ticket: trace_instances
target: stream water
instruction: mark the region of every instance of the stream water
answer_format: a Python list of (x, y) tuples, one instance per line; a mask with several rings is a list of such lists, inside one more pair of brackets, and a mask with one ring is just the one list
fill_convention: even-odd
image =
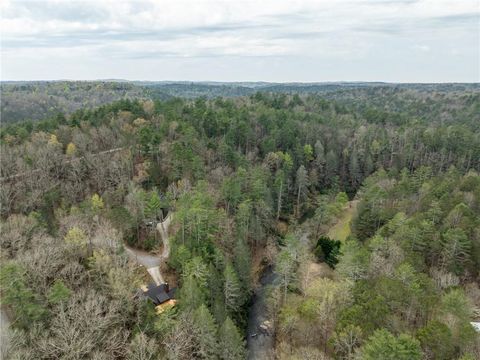
[(267, 310), (267, 305), (268, 289), (269, 285), (273, 285), (277, 277), (272, 266), (268, 266), (263, 272), (260, 278), (260, 284), (253, 294), (251, 306), (249, 310), (248, 321), (247, 339), (248, 359), (273, 359), (274, 336), (273, 329), (268, 317)]

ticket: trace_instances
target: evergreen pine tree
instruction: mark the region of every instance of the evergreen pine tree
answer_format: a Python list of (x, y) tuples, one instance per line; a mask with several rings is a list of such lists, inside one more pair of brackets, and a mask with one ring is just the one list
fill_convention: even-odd
[(213, 318), (207, 307), (202, 303), (195, 311), (193, 316), (195, 331), (195, 336), (197, 344), (196, 354), (199, 359), (214, 359), (218, 357), (219, 348), (217, 340), (217, 327)]
[(187, 276), (184, 280), (183, 286), (181, 288), (179, 297), (181, 306), (185, 309), (189, 309), (193, 310), (197, 308), (203, 303), (204, 297), (200, 288), (198, 287), (196, 279), (192, 276)]
[(228, 316), (225, 321), (221, 327), (219, 331), (220, 349), (220, 358), (223, 360), (238, 360), (246, 358), (246, 354), (245, 343), (239, 331), (235, 325)]
[(58, 304), (64, 302), (69, 299), (69, 298), (71, 294), (71, 290), (64, 284), (62, 280), (57, 279), (52, 286), (49, 291), (47, 297), (49, 302), (53, 304)]
[(242, 289), (242, 293), (245, 299), (248, 298), (251, 290), (251, 275), (250, 277), (251, 261), (250, 252), (248, 247), (243, 239), (238, 239), (236, 245), (234, 249), (234, 266), (240, 280)]
[(300, 208), (301, 200), (306, 194), (308, 183), (308, 175), (306, 170), (304, 166), (302, 164), (297, 171), (296, 175), (297, 189), (297, 206), (296, 213), (297, 217), (301, 216), (300, 212)]
[(396, 337), (384, 329), (375, 331), (362, 348), (362, 359), (369, 360), (419, 360), (422, 358), (422, 354), (419, 341), (406, 334), (402, 334)]
[(160, 214), (161, 208), (161, 201), (157, 191), (152, 191), (151, 195), (146, 203), (144, 212), (147, 219), (149, 219), (152, 221), (156, 221)]
[(225, 306), (228, 314), (233, 315), (240, 309), (241, 305), (241, 287), (240, 282), (236, 273), (231, 263), (227, 263), (224, 272), (224, 277), (225, 281), (224, 286), (224, 294)]

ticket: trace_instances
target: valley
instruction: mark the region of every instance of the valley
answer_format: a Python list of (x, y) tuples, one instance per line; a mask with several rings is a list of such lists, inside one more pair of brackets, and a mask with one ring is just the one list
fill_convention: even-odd
[[(479, 335), (471, 324), (477, 321), (480, 304), (479, 273), (480, 152), (478, 133), (479, 95), (475, 86), (366, 86), (349, 86), (305, 93), (298, 84), (232, 97), (127, 98), (96, 107), (87, 107), (36, 121), (20, 121), (1, 126), (1, 245), (0, 288), (3, 308), (11, 321), (3, 321), (2, 336), (8, 343), (2, 350), (5, 358), (201, 359), (384, 359), (384, 348), (396, 359), (469, 359), (479, 354)], [(299, 92), (284, 93), (285, 87)]]

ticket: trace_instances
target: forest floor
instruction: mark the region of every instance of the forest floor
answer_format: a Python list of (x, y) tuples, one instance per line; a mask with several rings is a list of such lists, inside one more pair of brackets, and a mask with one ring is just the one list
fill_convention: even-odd
[(328, 237), (332, 239), (339, 240), (343, 242), (346, 240), (351, 233), (351, 222), (355, 213), (358, 204), (358, 200), (353, 200), (348, 203), (342, 214), (335, 225), (331, 227), (327, 234)]

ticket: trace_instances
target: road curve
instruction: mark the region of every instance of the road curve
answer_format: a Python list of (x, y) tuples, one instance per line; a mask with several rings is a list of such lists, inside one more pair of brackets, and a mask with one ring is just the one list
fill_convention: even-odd
[(161, 273), (161, 265), (169, 258), (170, 252), (170, 247), (168, 231), (174, 215), (170, 212), (167, 217), (163, 221), (158, 223), (156, 227), (157, 230), (160, 234), (163, 244), (163, 249), (161, 255), (153, 255), (147, 252), (129, 247), (125, 245), (126, 253), (136, 262), (145, 267), (155, 283), (158, 285), (164, 283), (164, 279)]

